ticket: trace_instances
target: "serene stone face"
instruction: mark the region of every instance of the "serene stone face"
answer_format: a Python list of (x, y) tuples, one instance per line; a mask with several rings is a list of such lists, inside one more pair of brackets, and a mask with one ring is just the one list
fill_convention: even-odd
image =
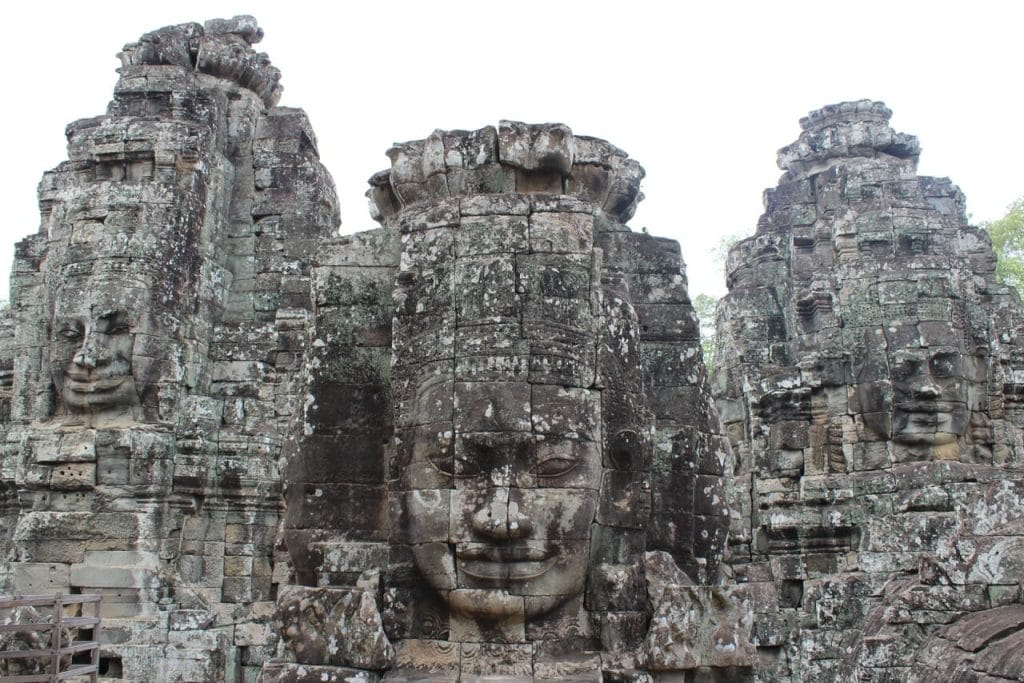
[(901, 349), (893, 354), (890, 363), (894, 401), (893, 406), (893, 441), (910, 445), (940, 445), (952, 443), (966, 430), (966, 390), (961, 368), (961, 352), (953, 347)]
[[(416, 428), (412, 459), (404, 474), (405, 505), (416, 564), (432, 587), (446, 597), (454, 613), (482, 620), (538, 616), (583, 593), (587, 568), (590, 526), (596, 511), (602, 468), (599, 448), (592, 433), (564, 424), (539, 425), (546, 433), (531, 433), (531, 417), (539, 403), (532, 403), (529, 383), (497, 383), (472, 386), (454, 384), (457, 405), (454, 433), (437, 424)], [(598, 394), (589, 390), (537, 385), (531, 389), (537, 394), (550, 393), (566, 403), (566, 414), (586, 414), (594, 409)], [(438, 399), (436, 388), (421, 393), (418, 411), (424, 418)], [(452, 385), (444, 382), (441, 389), (451, 391)], [(490, 431), (517, 428), (522, 431)]]
[[(473, 647), (485, 643), (517, 663), (507, 674), (549, 678), (534, 663), (566, 648), (617, 653), (639, 649), (653, 608), (646, 589), (645, 550), (663, 551), (679, 576), (717, 577), (728, 519), (722, 484), (726, 462), (707, 393), (677, 244), (627, 230), (621, 220), (631, 215), (642, 171), (618, 150), (587, 137), (568, 141), (561, 131), (504, 122), (498, 132), (444, 132), (391, 149), (392, 169), (376, 176), (371, 196), (386, 230), (397, 232), (401, 250), (392, 294), (390, 387), (394, 436), (388, 452), (389, 562), (384, 578), (384, 621), (390, 638), (404, 642), (396, 651), (396, 669), (438, 669), (436, 653), (404, 651), (409, 643), (460, 644), (461, 674), (473, 675)], [(561, 680), (576, 673), (566, 668), (553, 677)]]
[(853, 365), (857, 383), (855, 387), (856, 409), (860, 414), (865, 428), (876, 439), (889, 440), (917, 456), (909, 459), (957, 459), (961, 456), (958, 439), (966, 433), (968, 421), (967, 379), (964, 367), (972, 361), (958, 345), (925, 346), (909, 343), (904, 346), (886, 349), (871, 345), (854, 350)]
[(139, 388), (133, 372), (133, 360), (136, 332), (147, 317), (129, 298), (119, 299), (110, 282), (107, 286), (85, 296), (83, 290), (75, 288), (64, 291), (57, 301), (54, 314), (50, 352), (52, 379), (61, 403), (67, 412), (76, 415), (130, 415), (139, 402)]
[[(481, 202), (454, 227), (414, 232), (406, 240), (395, 333), (399, 403), (399, 488), (403, 512), (400, 533), (405, 537), (419, 573), (450, 609), (452, 639), (523, 640), (523, 624), (577, 598), (566, 610), (580, 610), (589, 566), (591, 528), (598, 514), (602, 475), (601, 438), (601, 390), (592, 387), (596, 374), (597, 331), (591, 285), (594, 280), (591, 212), (530, 211), (530, 199), (519, 195), (509, 206)], [(457, 246), (454, 250), (442, 248), (449, 240)], [(498, 634), (486, 629), (498, 623)]]

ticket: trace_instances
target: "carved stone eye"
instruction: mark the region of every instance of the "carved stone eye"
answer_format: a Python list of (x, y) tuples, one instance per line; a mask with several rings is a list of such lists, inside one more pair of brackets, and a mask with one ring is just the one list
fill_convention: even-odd
[(60, 340), (70, 342), (76, 342), (82, 340), (83, 332), (80, 326), (72, 323), (68, 323), (59, 327), (56, 334), (56, 340)]
[(453, 456), (450, 450), (442, 450), (426, 456), (432, 466), (444, 475), (460, 478), (470, 478), (478, 476), (484, 471), (479, 452), (464, 453)]
[(958, 357), (954, 354), (939, 354), (932, 358), (930, 364), (932, 376), (939, 378), (948, 378), (957, 374), (957, 363)]
[(563, 476), (571, 472), (580, 464), (579, 458), (557, 455), (546, 459), (538, 463), (535, 468), (536, 474), (541, 477), (558, 477)]
[(116, 310), (112, 310), (103, 313), (98, 316), (96, 327), (96, 331), (104, 334), (111, 335), (127, 334), (130, 328), (128, 315), (124, 311)]
[(427, 461), (437, 470), (442, 474), (449, 476), (455, 476), (455, 467), (453, 459), (450, 452), (446, 451), (436, 451), (426, 456)]
[(484, 470), (481, 459), (473, 454), (465, 455), (466, 454), (458, 455), (454, 458), (454, 476), (461, 478), (470, 478), (480, 476)]
[(906, 381), (920, 374), (921, 370), (921, 361), (911, 359), (907, 359), (896, 363), (892, 368), (892, 378), (897, 381)]

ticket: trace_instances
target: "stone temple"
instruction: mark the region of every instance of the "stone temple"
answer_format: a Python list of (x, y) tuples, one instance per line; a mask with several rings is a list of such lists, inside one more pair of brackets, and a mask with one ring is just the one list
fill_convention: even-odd
[(992, 245), (965, 220), (963, 196), (948, 180), (916, 176), (917, 140), (889, 128), (886, 106), (869, 100), (826, 107), (803, 119), (800, 140), (780, 151), (781, 179), (754, 234), (729, 254), (728, 293), (718, 311), (719, 356), (708, 378), (678, 243), (629, 229), (644, 169), (616, 146), (557, 124), (500, 123), (473, 131), (441, 131), (388, 149), (390, 167), (372, 176), (368, 193), (377, 229), (340, 237), (336, 194), (304, 112), (279, 106), (280, 73), (252, 47), (263, 35), (251, 16), (161, 28), (124, 47), (120, 77), (106, 115), (68, 126), (68, 160), (42, 177), (39, 231), (17, 245), (9, 311), (0, 325), (0, 593), (101, 593), (101, 678), (112, 680), (281, 682), (336, 681), (1024, 681), (1024, 350), (1020, 349), (1024, 310), (1016, 293), (995, 281)]

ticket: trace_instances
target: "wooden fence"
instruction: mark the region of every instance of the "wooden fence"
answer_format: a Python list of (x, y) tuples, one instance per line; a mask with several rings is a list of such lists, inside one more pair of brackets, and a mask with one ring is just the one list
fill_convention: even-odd
[[(0, 618), (8, 611), (20, 607), (49, 608), (51, 613), (48, 621), (36, 623), (24, 623), (0, 624), (0, 633), (29, 633), (50, 631), (50, 647), (45, 649), (0, 651), (0, 660), (25, 659), (50, 660), (49, 673), (42, 673), (6, 676), (0, 675), (0, 683), (50, 683), (86, 678), (92, 683), (96, 683), (99, 671), (99, 645), (101, 596), (97, 594), (66, 595), (59, 593), (52, 595), (0, 596)], [(69, 642), (64, 642), (64, 629), (91, 628), (90, 640), (76, 640), (73, 633)], [(83, 605), (74, 611), (84, 613), (84, 605), (91, 603), (94, 611), (94, 616), (65, 616), (65, 606)], [(71, 658), (80, 653), (89, 653), (89, 663), (74, 663)]]

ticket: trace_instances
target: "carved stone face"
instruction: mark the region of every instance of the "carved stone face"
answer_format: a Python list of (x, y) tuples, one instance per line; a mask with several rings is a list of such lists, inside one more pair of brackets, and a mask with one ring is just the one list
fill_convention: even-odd
[[(404, 502), (416, 564), (431, 587), (444, 596), (453, 612), (480, 621), (527, 619), (548, 612), (583, 592), (587, 573), (590, 529), (597, 507), (602, 469), (596, 427), (569, 420), (547, 420), (544, 410), (558, 403), (560, 415), (596, 415), (597, 392), (543, 385), (496, 383), (454, 383), (455, 424), (426, 424), (415, 428), (412, 459), (403, 476)], [(436, 390), (421, 394), (419, 413), (426, 418), (438, 401)], [(452, 392), (452, 383), (444, 383), (440, 391)]]
[(140, 400), (133, 372), (134, 330), (138, 316), (130, 303), (114, 301), (112, 296), (99, 294), (90, 301), (70, 294), (59, 298), (55, 310), (50, 351), (52, 380), (67, 412), (74, 414), (105, 413), (122, 411), (128, 413)]
[(508, 205), (495, 203), (493, 215), (483, 213), (490, 199), (482, 196), (455, 228), (414, 230), (403, 238), (402, 268), (396, 281), (392, 376), (396, 431), (391, 507), (396, 558), (390, 577), (398, 600), (407, 601), (405, 631), (418, 637), (466, 642), (521, 642), (573, 635), (596, 640), (597, 613), (641, 610), (638, 585), (651, 501), (650, 417), (642, 387), (638, 316), (631, 303), (625, 275), (604, 270), (593, 244), (593, 213), (543, 209), (510, 216)]
[(903, 349), (894, 353), (890, 361), (893, 393), (893, 441), (911, 445), (940, 445), (952, 443), (965, 432), (967, 424), (966, 389), (961, 364), (961, 354), (955, 347)]
[[(967, 384), (962, 367), (963, 354), (957, 347), (915, 347), (892, 350), (885, 356), (863, 361), (857, 395), (866, 427), (881, 437), (905, 446), (935, 448), (941, 450), (933, 453), (936, 457), (956, 457), (957, 439), (965, 434), (968, 421)], [(879, 363), (883, 357), (888, 361), (887, 369)], [(876, 378), (866, 382), (872, 372)]]

